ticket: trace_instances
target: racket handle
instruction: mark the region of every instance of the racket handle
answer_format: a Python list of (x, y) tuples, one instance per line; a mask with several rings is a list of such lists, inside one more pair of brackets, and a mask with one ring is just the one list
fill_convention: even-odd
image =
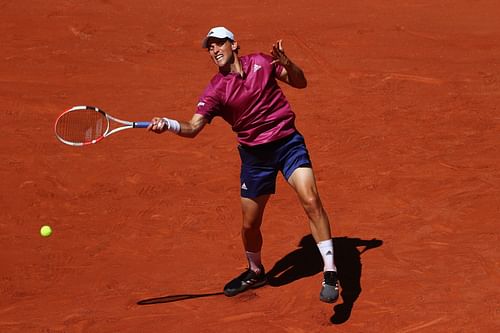
[(146, 128), (152, 123), (148, 122), (134, 122), (133, 125), (134, 128)]

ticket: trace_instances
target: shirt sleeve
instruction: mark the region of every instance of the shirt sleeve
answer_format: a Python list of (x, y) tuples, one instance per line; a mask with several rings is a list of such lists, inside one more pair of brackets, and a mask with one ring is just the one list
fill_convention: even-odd
[(216, 93), (215, 89), (213, 89), (212, 85), (209, 85), (200, 97), (197, 106), (196, 113), (201, 115), (207, 119), (208, 123), (211, 123), (212, 119), (216, 116), (220, 114), (220, 107)]

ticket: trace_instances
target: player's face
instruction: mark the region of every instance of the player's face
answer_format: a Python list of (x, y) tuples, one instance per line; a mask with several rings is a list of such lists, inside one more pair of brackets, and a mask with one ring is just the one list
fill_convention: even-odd
[(208, 51), (211, 57), (214, 62), (219, 68), (223, 68), (228, 66), (234, 62), (234, 56), (235, 44), (231, 43), (231, 41), (227, 39), (210, 38), (208, 41)]

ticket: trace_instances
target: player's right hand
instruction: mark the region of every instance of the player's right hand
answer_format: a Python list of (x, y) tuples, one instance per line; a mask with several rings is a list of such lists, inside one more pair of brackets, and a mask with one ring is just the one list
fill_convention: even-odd
[(163, 118), (159, 117), (155, 117), (151, 120), (151, 124), (147, 127), (148, 130), (159, 134), (165, 132), (163, 131), (167, 130), (167, 126), (165, 121)]

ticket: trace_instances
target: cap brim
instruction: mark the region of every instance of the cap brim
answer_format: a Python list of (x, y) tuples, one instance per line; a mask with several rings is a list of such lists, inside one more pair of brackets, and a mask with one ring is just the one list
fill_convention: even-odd
[(222, 37), (212, 36), (207, 36), (209, 37), (205, 37), (202, 42), (202, 48), (208, 48), (208, 41), (210, 38), (224, 40), (228, 39), (226, 40), (234, 41), (231, 38), (226, 36)]

